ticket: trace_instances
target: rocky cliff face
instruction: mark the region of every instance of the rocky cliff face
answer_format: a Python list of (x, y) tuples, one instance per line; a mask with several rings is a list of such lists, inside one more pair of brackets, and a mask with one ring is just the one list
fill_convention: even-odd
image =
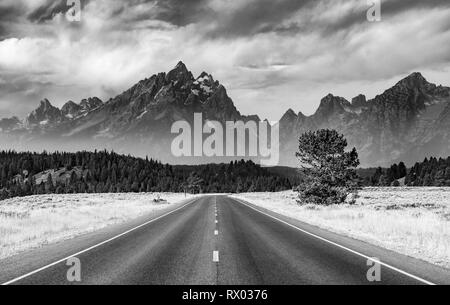
[[(196, 78), (181, 61), (170, 72), (156, 74), (139, 82), (128, 90), (104, 103), (98, 98), (84, 99), (79, 104), (69, 101), (59, 110), (46, 99), (22, 122), (16, 118), (0, 120), (0, 137), (9, 136), (3, 143), (11, 143), (10, 148), (29, 150), (51, 150), (112, 149), (120, 153), (129, 153), (141, 156), (149, 155), (160, 159), (165, 162), (180, 163), (190, 162), (172, 158), (170, 148), (174, 136), (170, 133), (173, 122), (180, 120), (192, 122), (194, 113), (202, 112), (204, 120), (230, 121), (243, 120), (260, 121), (258, 116), (244, 116), (236, 108), (225, 87), (205, 71)], [(289, 109), (280, 121), (281, 165), (297, 166), (295, 155), (298, 136), (303, 132), (325, 128), (335, 129), (344, 134), (350, 145), (358, 148), (363, 166), (389, 165), (393, 162), (403, 161), (409, 163), (415, 162), (427, 156), (448, 156), (450, 152), (450, 88), (430, 84), (420, 73), (413, 73), (370, 101), (363, 94), (356, 97), (350, 102), (343, 98), (330, 94), (323, 98), (315, 115), (307, 116)], [(219, 159), (197, 160), (191, 162), (219, 162), (224, 161)]]
[[(205, 119), (222, 121), (246, 119), (238, 111), (229, 97), (224, 87), (210, 75), (203, 73), (196, 79), (181, 61), (176, 67), (167, 74), (161, 73), (141, 81), (131, 88), (108, 102), (103, 106), (90, 112), (84, 117), (71, 125), (71, 130), (75, 128), (77, 133), (85, 132), (83, 126), (87, 126), (90, 133), (97, 138), (107, 137), (112, 138), (120, 137), (124, 135), (130, 135), (138, 137), (143, 140), (159, 132), (170, 133), (170, 127), (173, 122), (180, 120), (192, 121), (194, 112), (202, 112)], [(85, 124), (89, 122), (95, 122), (95, 126), (91, 124)]]
[(98, 98), (97, 97), (93, 97), (93, 98), (84, 99), (78, 104), (72, 101), (67, 102), (61, 109), (62, 114), (66, 120), (70, 120), (75, 119), (83, 115), (86, 115), (90, 112), (99, 108), (103, 106), (103, 102)]
[(98, 98), (97, 97), (93, 97), (93, 98), (84, 99), (80, 102), (79, 107), (80, 105), (80, 110), (81, 114), (84, 114), (94, 110), (102, 106), (103, 106), (103, 102)]
[(38, 126), (44, 127), (53, 124), (60, 123), (63, 119), (62, 115), (61, 110), (51, 104), (47, 99), (43, 99), (40, 103), (39, 107), (27, 116), (25, 120), (25, 125), (29, 127), (40, 127)]
[(62, 115), (67, 118), (70, 119), (72, 119), (76, 117), (80, 114), (81, 110), (81, 106), (72, 101), (68, 101), (61, 109)]

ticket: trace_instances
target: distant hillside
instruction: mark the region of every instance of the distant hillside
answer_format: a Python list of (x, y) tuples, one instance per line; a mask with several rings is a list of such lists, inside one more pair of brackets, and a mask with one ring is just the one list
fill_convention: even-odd
[(12, 151), (1, 151), (0, 156), (0, 199), (37, 194), (66, 193), (104, 193), (127, 192), (203, 192), (226, 193), (264, 191), (277, 191), (290, 189), (291, 185), (288, 179), (270, 172), (251, 161), (237, 161), (226, 164), (196, 166), (176, 167), (153, 160), (137, 158), (104, 151), (99, 152), (55, 153), (19, 153)]

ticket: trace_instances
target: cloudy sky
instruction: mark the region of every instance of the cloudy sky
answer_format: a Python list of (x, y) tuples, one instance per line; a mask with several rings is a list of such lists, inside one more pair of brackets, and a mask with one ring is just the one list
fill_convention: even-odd
[(332, 93), (350, 99), (361, 92), (372, 98), (412, 71), (421, 71), (429, 81), (450, 86), (450, 0), (381, 0), (382, 22), (369, 23), (365, 15), (369, 7), (367, 0), (131, 0), (82, 0), (81, 22), (69, 22), (65, 15), (68, 8), (65, 0), (0, 0), (0, 118), (15, 115), (23, 116), (35, 107), (42, 98), (49, 98), (54, 105), (60, 106), (68, 100), (79, 101), (82, 97), (97, 96), (106, 100), (123, 91), (138, 81), (155, 73), (170, 70), (181, 59), (195, 75), (207, 70), (226, 86), (237, 107), (245, 114), (256, 114), (276, 121), (289, 108), (309, 114), (314, 112), (323, 96)]

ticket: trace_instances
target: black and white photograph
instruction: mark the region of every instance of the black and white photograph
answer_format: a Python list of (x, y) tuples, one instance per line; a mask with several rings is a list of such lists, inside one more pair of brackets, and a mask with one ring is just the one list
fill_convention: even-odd
[(450, 0), (0, 0), (0, 285), (146, 285), (175, 304), (280, 304), (280, 296), (297, 295), (299, 286), (450, 285)]

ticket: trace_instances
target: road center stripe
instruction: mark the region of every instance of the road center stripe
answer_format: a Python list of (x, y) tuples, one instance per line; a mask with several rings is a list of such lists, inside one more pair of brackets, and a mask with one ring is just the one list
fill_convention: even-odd
[(219, 251), (213, 251), (213, 262), (217, 262), (215, 263), (219, 262)]

